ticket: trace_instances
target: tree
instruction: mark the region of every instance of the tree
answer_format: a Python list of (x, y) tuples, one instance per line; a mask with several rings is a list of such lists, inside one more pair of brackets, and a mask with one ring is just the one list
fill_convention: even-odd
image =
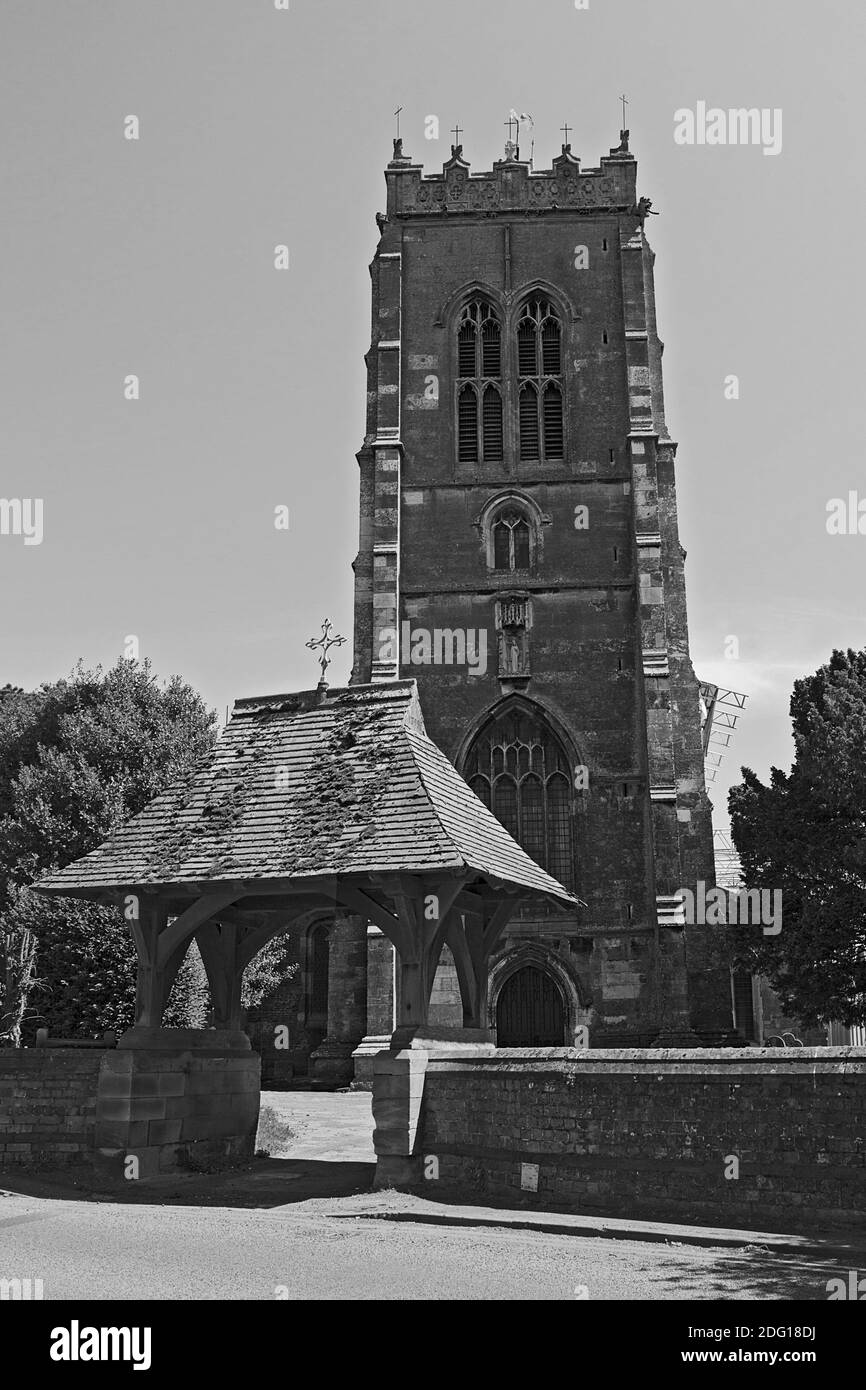
[(300, 967), (295, 957), (296, 942), (290, 934), (275, 937), (260, 950), (245, 969), (242, 981), (242, 1005), (245, 1009), (258, 1008), (266, 996), (297, 974)]
[[(118, 911), (68, 898), (48, 900), (28, 889), (29, 885), (91, 850), (212, 749), (217, 718), (178, 676), (159, 686), (148, 662), (121, 660), (109, 671), (87, 671), (79, 664), (70, 677), (28, 693), (9, 687), (0, 690), (0, 1043), (16, 1042), (21, 1032), (41, 1024), (58, 1036), (96, 1036), (109, 1027), (121, 1032), (134, 1017), (136, 965), (134, 947)], [(205, 1009), (195, 951), (180, 973), (168, 1008), (175, 1021), (185, 1012), (178, 1001), (185, 998), (196, 1018)], [(28, 1007), (34, 968), (24, 966), (28, 941), (36, 941), (36, 966), (42, 986)]]
[(795, 682), (790, 707), (796, 756), (789, 775), (773, 767), (768, 787), (749, 769), (743, 768), (743, 783), (729, 791), (732, 837), (740, 858), (746, 887), (782, 890), (782, 930), (777, 936), (762, 936), (754, 926), (733, 929), (736, 959), (754, 972), (764, 974), (778, 993), (785, 1011), (812, 1025), (834, 1020), (850, 1025), (866, 1021), (866, 653), (834, 651), (830, 661), (814, 675)]
[(7, 1044), (19, 1046), (28, 998), (38, 983), (35, 976), (36, 940), (31, 930), (17, 923), (13, 917), (10, 921), (0, 918), (0, 1046)]

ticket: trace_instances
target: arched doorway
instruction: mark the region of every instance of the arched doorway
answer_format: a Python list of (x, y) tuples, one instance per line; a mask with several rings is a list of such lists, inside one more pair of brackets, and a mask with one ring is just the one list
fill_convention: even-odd
[(562, 995), (554, 980), (544, 971), (533, 966), (524, 966), (509, 976), (500, 990), (496, 1006), (497, 1047), (557, 1047), (566, 1045), (566, 1021)]
[(327, 1033), (328, 1023), (330, 956), (330, 928), (332, 924), (329, 920), (319, 920), (313, 924), (308, 933), (307, 942), (307, 980), (305, 1018), (305, 1026), (309, 1050), (314, 1051), (321, 1043)]

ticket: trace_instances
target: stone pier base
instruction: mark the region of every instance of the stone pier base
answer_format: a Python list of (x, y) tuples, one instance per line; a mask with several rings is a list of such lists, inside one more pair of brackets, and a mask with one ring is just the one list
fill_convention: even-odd
[(423, 1158), (420, 1150), (425, 1079), (429, 1062), (442, 1050), (469, 1059), (493, 1055), (494, 1045), (488, 1030), (471, 1030), (427, 1025), (422, 1030), (400, 1029), (394, 1033), (389, 1050), (378, 1051), (369, 1061), (372, 1078), (373, 1143), (377, 1158), (374, 1188), (415, 1186), (423, 1177)]
[(135, 1027), (121, 1037), (116, 1050), (104, 1053), (98, 1079), (94, 1159), (99, 1167), (119, 1177), (142, 1178), (199, 1167), (229, 1166), (252, 1158), (260, 1104), (260, 1058), (244, 1033), (215, 1030), (159, 1029)]
[(326, 1038), (310, 1056), (308, 1073), (310, 1081), (318, 1086), (340, 1088), (351, 1084), (355, 1075), (355, 1064), (353, 1058), (355, 1045), (353, 1041), (344, 1042)]
[(391, 1035), (370, 1035), (365, 1037), (352, 1054), (354, 1066), (354, 1076), (350, 1087), (354, 1090), (373, 1091), (375, 1058), (381, 1053), (390, 1049)]

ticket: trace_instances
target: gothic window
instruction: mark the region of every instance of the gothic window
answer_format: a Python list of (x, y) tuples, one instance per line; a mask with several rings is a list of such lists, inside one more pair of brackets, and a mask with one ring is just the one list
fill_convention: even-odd
[(308, 936), (308, 979), (307, 1020), (327, 1026), (329, 986), (329, 957), (330, 953), (329, 928), (327, 922), (318, 922), (310, 930)]
[(574, 866), (570, 764), (561, 743), (543, 721), (522, 710), (510, 709), (490, 721), (475, 738), (464, 766), (464, 775), (471, 788), (534, 860), (568, 888), (574, 886)]
[(504, 457), (501, 324), (492, 307), (483, 300), (473, 300), (463, 307), (457, 335), (457, 414), (458, 460), (466, 463), (487, 462), (500, 463)]
[(564, 457), (561, 323), (555, 308), (546, 299), (534, 298), (525, 303), (517, 329), (518, 391), (518, 421), (521, 461), (559, 460)]
[(493, 569), (497, 571), (529, 570), (531, 566), (531, 535), (530, 524), (524, 512), (513, 506), (509, 506), (499, 513), (492, 525), (493, 551)]

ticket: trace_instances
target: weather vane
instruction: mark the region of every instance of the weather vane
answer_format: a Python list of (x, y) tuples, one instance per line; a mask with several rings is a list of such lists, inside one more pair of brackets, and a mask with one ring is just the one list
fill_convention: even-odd
[(306, 642), (306, 647), (312, 650), (321, 649), (321, 656), (319, 660), (322, 673), (317, 689), (322, 690), (327, 689), (327, 683), (325, 679), (326, 671), (331, 662), (328, 654), (331, 648), (342, 646), (347, 640), (344, 636), (338, 635), (334, 637), (329, 636), (333, 625), (329, 618), (322, 623), (322, 636), (317, 639), (311, 639)]

